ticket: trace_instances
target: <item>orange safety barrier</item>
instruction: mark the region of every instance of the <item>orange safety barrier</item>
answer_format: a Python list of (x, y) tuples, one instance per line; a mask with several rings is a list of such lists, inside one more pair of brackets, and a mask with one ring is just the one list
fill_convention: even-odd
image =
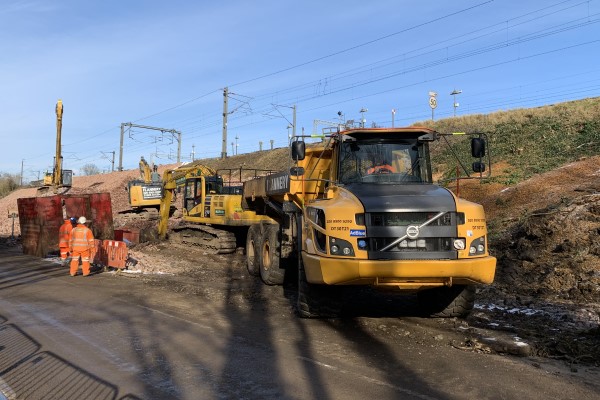
[(103, 248), (106, 254), (107, 259), (105, 265), (109, 267), (113, 267), (117, 268), (122, 269), (126, 268), (127, 255), (128, 255), (126, 243), (122, 241), (108, 240), (103, 240)]
[(107, 265), (107, 255), (105, 250), (103, 246), (103, 241), (98, 239), (94, 239), (94, 248), (92, 251), (90, 258), (92, 264), (97, 265)]

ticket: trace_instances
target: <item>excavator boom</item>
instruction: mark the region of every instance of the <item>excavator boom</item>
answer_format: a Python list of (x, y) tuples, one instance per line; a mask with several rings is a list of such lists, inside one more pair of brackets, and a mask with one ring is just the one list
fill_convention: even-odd
[(56, 125), (57, 130), (56, 139), (56, 152), (54, 168), (53, 173), (52, 185), (55, 187), (62, 185), (62, 162), (61, 147), (62, 125), (63, 107), (62, 100), (59, 99), (56, 105), (56, 114), (57, 118)]
[(56, 117), (56, 153), (54, 159), (53, 169), (51, 173), (47, 171), (43, 179), (43, 185), (37, 189), (45, 193), (51, 186), (55, 192), (57, 192), (59, 187), (70, 187), (72, 180), (72, 170), (62, 170), (62, 150), (61, 146), (62, 136), (62, 124), (63, 112), (64, 110), (62, 100), (58, 99), (55, 109)]

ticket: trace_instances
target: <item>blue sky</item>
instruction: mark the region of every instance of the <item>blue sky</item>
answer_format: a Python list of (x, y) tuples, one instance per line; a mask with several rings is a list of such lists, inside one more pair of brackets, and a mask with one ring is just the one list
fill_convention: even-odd
[[(367, 125), (392, 126), (392, 108), (396, 127), (432, 118), (427, 93), (438, 92), (435, 119), (453, 116), (453, 89), (459, 89), (457, 116), (536, 106), (600, 95), (600, 0), (566, 1), (479, 0), (450, 2), (412, 1), (285, 1), (182, 1), (126, 0), (114, 1), (0, 0), (0, 117), (0, 137), (6, 146), (0, 161), (0, 173), (19, 174), (23, 165), (24, 181), (35, 180), (53, 165), (56, 135), (54, 106), (59, 98), (64, 104), (62, 139), (64, 168), (78, 171), (85, 164), (95, 164), (100, 170), (111, 171), (114, 151), (116, 169), (119, 163), (121, 123), (129, 123), (181, 131), (181, 161), (221, 156), (222, 147), (223, 88), (230, 88), (227, 153), (245, 153), (267, 148), (286, 146), (292, 120), (292, 105), (297, 107), (296, 133), (311, 134), (316, 120), (334, 122), (344, 119), (359, 121), (363, 115)], [(125, 131), (122, 168), (136, 168), (140, 156), (162, 165), (175, 162), (177, 143), (169, 133), (137, 128)]]

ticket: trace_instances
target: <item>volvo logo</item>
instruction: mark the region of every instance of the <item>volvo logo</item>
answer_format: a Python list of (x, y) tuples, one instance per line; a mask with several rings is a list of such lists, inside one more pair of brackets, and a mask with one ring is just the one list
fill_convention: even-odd
[(411, 225), (407, 227), (406, 234), (410, 239), (415, 239), (418, 237), (419, 233), (419, 227), (415, 225)]

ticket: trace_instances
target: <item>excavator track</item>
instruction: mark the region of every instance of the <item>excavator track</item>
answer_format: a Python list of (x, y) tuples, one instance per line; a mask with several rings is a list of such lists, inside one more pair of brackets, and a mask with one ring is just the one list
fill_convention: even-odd
[(151, 221), (158, 220), (160, 216), (157, 208), (149, 207), (147, 208), (132, 208), (118, 212), (119, 218), (125, 221)]
[(226, 230), (214, 228), (212, 226), (196, 224), (183, 224), (175, 227), (169, 232), (169, 240), (176, 243), (198, 246), (213, 254), (229, 254), (235, 252), (236, 248), (236, 238), (234, 233)]

